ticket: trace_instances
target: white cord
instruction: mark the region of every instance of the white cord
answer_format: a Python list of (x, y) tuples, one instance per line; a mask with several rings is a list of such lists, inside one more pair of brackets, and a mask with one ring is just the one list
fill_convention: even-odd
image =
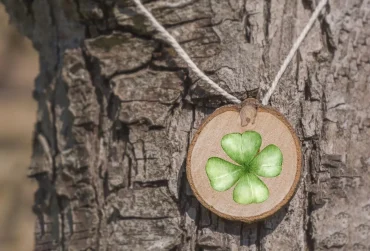
[(205, 81), (215, 90), (225, 97), (230, 101), (234, 103), (240, 103), (241, 101), (237, 98), (224, 90), (208, 77), (202, 72), (190, 58), (188, 55), (174, 38), (167, 32), (163, 26), (158, 23), (158, 22), (153, 16), (143, 5), (140, 0), (133, 0), (139, 9), (150, 21), (154, 27), (166, 40), (175, 50), (182, 59), (186, 62), (190, 69), (192, 69), (197, 76), (201, 79)]
[(156, 9), (163, 8), (176, 8), (183, 7), (193, 2), (195, 0), (183, 0), (178, 2), (172, 3), (167, 3), (161, 2), (157, 2), (155, 6)]
[[(175, 50), (178, 54), (187, 64), (194, 72), (199, 78), (205, 81), (215, 90), (225, 97), (230, 101), (234, 103), (242, 103), (239, 99), (225, 91), (213, 81), (202, 72), (191, 59), (188, 55), (179, 44), (165, 29), (143, 5), (140, 0), (133, 0), (136, 5), (141, 12), (148, 18), (154, 27), (166, 40)], [(277, 74), (270, 88), (263, 98), (262, 103), (263, 105), (267, 105), (270, 98), (272, 94), (276, 88), (278, 82), (285, 71), (296, 52), (305, 37), (313, 25), (318, 16), (323, 8), (327, 4), (328, 0), (321, 0), (319, 4), (318, 4), (309, 21), (294, 44), (280, 69)]]
[(328, 0), (321, 0), (320, 2), (315, 9), (309, 21), (293, 45), (289, 53), (278, 72), (270, 88), (262, 100), (262, 105), (267, 105), (271, 96), (276, 88), (278, 82), (287, 68), (292, 59), (299, 47), (305, 37), (313, 25), (318, 16), (325, 5), (327, 4)]

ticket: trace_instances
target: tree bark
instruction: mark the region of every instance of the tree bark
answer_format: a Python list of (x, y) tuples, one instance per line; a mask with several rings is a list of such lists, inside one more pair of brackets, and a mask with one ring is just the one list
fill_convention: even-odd
[[(297, 192), (290, 203), (271, 218), (257, 224), (245, 224), (223, 220), (202, 207), (192, 194), (185, 176), (185, 159), (190, 140), (204, 118), (227, 102), (189, 71), (173, 49), (158, 37), (146, 19), (138, 13), (130, 0), (2, 0), (11, 16), (23, 33), (29, 37), (40, 54), (40, 73), (36, 81), (34, 95), (38, 102), (38, 120), (35, 131), (34, 150), (29, 175), (38, 181), (39, 188), (35, 195), (34, 211), (38, 219), (36, 226), (36, 250), (333, 250), (368, 250), (370, 246), (370, 101), (369, 75), (370, 69), (370, 3), (366, 0), (330, 0), (325, 14), (316, 22), (279, 84), (271, 100), (271, 105), (280, 110), (296, 129), (302, 144), (304, 172)], [(190, 0), (177, 7), (166, 4), (170, 1), (145, 1), (147, 7), (178, 41), (202, 70), (223, 88), (242, 100), (266, 91), (297, 36), (307, 22), (316, 4), (314, 0)]]

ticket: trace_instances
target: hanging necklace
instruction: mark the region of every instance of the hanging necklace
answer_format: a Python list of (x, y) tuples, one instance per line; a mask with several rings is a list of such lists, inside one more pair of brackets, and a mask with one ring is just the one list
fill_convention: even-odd
[(228, 100), (237, 105), (229, 105), (219, 108), (208, 117), (204, 121), (196, 133), (188, 150), (186, 170), (189, 183), (197, 199), (207, 208), (216, 214), (224, 218), (249, 222), (261, 220), (272, 215), (289, 201), (296, 190), (301, 174), (301, 149), (299, 140), (293, 128), (285, 117), (277, 110), (267, 105), (279, 81), (295, 54), (303, 40), (326, 4), (328, 0), (321, 0), (315, 9), (309, 21), (293, 45), (270, 87), (260, 103), (255, 99), (248, 99), (242, 102), (237, 98), (224, 90), (202, 72), (178, 43), (158, 22), (139, 0), (133, 0), (141, 13), (145, 15), (163, 38), (168, 42), (196, 75)]

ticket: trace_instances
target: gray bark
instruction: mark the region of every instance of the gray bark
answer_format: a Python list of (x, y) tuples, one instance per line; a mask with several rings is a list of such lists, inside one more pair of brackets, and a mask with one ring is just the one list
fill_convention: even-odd
[[(223, 220), (202, 207), (192, 194), (185, 176), (185, 158), (190, 140), (203, 119), (215, 109), (228, 103), (190, 72), (184, 63), (168, 45), (157, 36), (145, 18), (137, 13), (130, 0), (3, 0), (13, 20), (39, 51), (41, 70), (36, 82), (34, 95), (38, 102), (38, 120), (35, 132), (34, 151), (29, 175), (38, 181), (39, 188), (35, 195), (34, 211), (38, 219), (36, 226), (36, 250), (325, 250), (370, 250), (370, 244), (370, 112), (370, 54), (370, 3), (366, 0), (331, 0), (324, 15), (313, 27), (281, 81), (271, 101), (289, 120), (299, 135), (303, 147), (304, 173), (297, 192), (291, 202), (274, 216), (262, 222), (250, 225)], [(162, 6), (156, 1), (146, 1), (146, 5), (160, 22), (171, 32), (201, 69), (224, 89), (241, 99), (256, 96), (258, 90), (265, 92), (297, 36), (309, 19), (315, 5), (313, 0), (201, 0), (186, 2), (180, 7)]]

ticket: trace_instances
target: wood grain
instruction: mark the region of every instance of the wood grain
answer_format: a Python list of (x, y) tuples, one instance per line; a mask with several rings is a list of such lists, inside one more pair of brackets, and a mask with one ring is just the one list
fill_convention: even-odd
[[(298, 184), (301, 172), (301, 152), (300, 143), (293, 129), (287, 120), (277, 111), (269, 107), (258, 106), (255, 123), (250, 123), (246, 126), (241, 126), (240, 108), (237, 106), (225, 106), (217, 110), (205, 120), (194, 137), (189, 150), (187, 160), (187, 176), (191, 187), (198, 200), (207, 208), (216, 214), (224, 218), (246, 222), (252, 222), (261, 220), (272, 215), (288, 202), (294, 193)], [(270, 190), (270, 196), (266, 201), (258, 204), (242, 205), (233, 201), (232, 196), (233, 189), (223, 192), (214, 191), (211, 186), (205, 170), (206, 161), (211, 157), (220, 157), (229, 161), (233, 162), (226, 154), (221, 147), (221, 140), (224, 135), (237, 132), (242, 133), (247, 130), (254, 130), (261, 134), (262, 138), (262, 144), (261, 149), (270, 144), (275, 144), (280, 148), (283, 154), (283, 166), (281, 174), (277, 177), (273, 178), (261, 178)]]

